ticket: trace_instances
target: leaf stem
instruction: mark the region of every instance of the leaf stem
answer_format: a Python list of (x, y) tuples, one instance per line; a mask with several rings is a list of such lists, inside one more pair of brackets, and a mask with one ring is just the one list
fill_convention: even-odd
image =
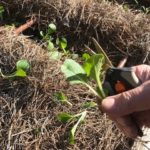
[(90, 85), (86, 84), (85, 84), (93, 93), (94, 95), (95, 93), (95, 96), (99, 97), (101, 100), (102, 98)]
[(99, 76), (96, 75), (96, 81), (98, 85), (99, 90), (101, 94), (100, 97), (101, 95), (101, 99), (105, 98), (106, 96), (102, 86), (102, 84), (100, 80)]

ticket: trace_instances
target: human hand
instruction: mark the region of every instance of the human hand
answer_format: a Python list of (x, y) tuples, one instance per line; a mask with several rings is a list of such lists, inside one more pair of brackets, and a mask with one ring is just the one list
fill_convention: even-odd
[(137, 76), (142, 82), (142, 84), (136, 88), (126, 92), (124, 92), (120, 94), (108, 97), (103, 100), (101, 106), (103, 111), (107, 113), (112, 120), (116, 122), (117, 126), (129, 137), (133, 138), (137, 137), (138, 133), (137, 127), (136, 126), (130, 116), (132, 113), (132, 115), (137, 122), (140, 127), (145, 126), (150, 127), (150, 80), (150, 66), (146, 65), (141, 65), (133, 67), (133, 70)]

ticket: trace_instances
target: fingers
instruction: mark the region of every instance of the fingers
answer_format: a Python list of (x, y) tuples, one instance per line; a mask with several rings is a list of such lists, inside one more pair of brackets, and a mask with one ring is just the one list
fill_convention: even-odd
[(149, 96), (150, 90), (150, 80), (140, 86), (134, 89), (117, 95), (113, 96), (107, 98), (102, 101), (102, 105), (101, 106), (103, 111), (110, 115), (110, 116), (119, 117), (126, 115), (131, 114), (134, 112), (142, 111), (150, 109), (150, 100)]
[(150, 80), (150, 66), (146, 65), (140, 65), (133, 67), (133, 70), (138, 77), (142, 82), (142, 83), (146, 81)]
[(150, 127), (150, 110), (148, 110), (146, 111), (138, 112), (133, 114), (134, 118), (136, 118), (137, 122), (141, 125), (139, 126), (143, 126)]
[(138, 135), (138, 130), (135, 124), (131, 118), (130, 116), (123, 116), (125, 117), (121, 117), (114, 120), (115, 119), (111, 119), (115, 121), (117, 126), (118, 126), (120, 130), (122, 130), (125, 135), (131, 138), (136, 138)]

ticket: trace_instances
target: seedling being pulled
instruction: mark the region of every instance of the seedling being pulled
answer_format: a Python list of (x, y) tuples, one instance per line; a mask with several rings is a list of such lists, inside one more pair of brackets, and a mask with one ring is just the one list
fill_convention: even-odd
[(1, 78), (8, 79), (16, 77), (26, 77), (27, 75), (27, 71), (29, 70), (30, 66), (30, 65), (27, 60), (19, 60), (18, 62), (17, 60), (16, 67), (16, 71), (8, 75), (5, 75), (3, 74), (1, 68), (0, 71), (0, 75), (3, 77)]
[[(94, 55), (87, 59), (83, 65), (82, 67), (79, 63), (78, 63), (71, 59), (67, 59), (64, 63), (61, 68), (61, 70), (64, 74), (67, 79), (70, 83), (71, 84), (83, 84), (86, 86), (101, 100), (106, 97), (105, 91), (104, 90), (102, 86), (103, 81), (103, 67), (105, 63), (105, 60), (103, 55), (101, 54), (94, 54)], [(96, 87), (95, 88), (91, 86), (91, 82), (93, 79), (96, 83)]]

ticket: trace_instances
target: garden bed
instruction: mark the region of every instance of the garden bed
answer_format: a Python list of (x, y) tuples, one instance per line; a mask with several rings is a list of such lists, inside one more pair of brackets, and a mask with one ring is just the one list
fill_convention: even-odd
[[(134, 10), (125, 10), (121, 5), (103, 1), (77, 0), (79, 1), (58, 1), (46, 0), (30, 1), (16, 0), (17, 1), (2, 0), (0, 4), (4, 5), (5, 11), (4, 17), (0, 31), (0, 69), (6, 74), (12, 73), (15, 69), (15, 65), (18, 60), (23, 59), (28, 60), (31, 66), (27, 78), (17, 78), (9, 80), (0, 77), (0, 129), (0, 149), (54, 149), (73, 150), (83, 149), (87, 150), (91, 149), (98, 150), (129, 150), (133, 142), (124, 136), (108, 118), (96, 107), (89, 109), (84, 124), (81, 124), (77, 131), (74, 145), (70, 145), (68, 141), (69, 137), (69, 132), (73, 123), (62, 124), (57, 118), (58, 113), (63, 112), (68, 112), (72, 114), (78, 113), (82, 111), (81, 105), (85, 102), (96, 101), (97, 98), (86, 88), (80, 85), (72, 86), (65, 80), (60, 68), (64, 61), (69, 56), (65, 56), (61, 59), (57, 60), (53, 60), (49, 57), (49, 53), (40, 36), (40, 30), (46, 32), (49, 23), (54, 23), (57, 27), (57, 33), (53, 36), (58, 37), (64, 36), (68, 41), (68, 48), (72, 53), (76, 53), (80, 56), (86, 51), (84, 44), (91, 46), (91, 37), (95, 37), (101, 45), (115, 65), (119, 62), (122, 57), (129, 56), (127, 66), (143, 63), (150, 63), (149, 49), (150, 45), (149, 41), (150, 37), (150, 16)], [(15, 27), (11, 25), (19, 26), (24, 23), (34, 16), (37, 20), (36, 24), (30, 28), (21, 35), (17, 36), (13, 33)], [(54, 95), (59, 92), (62, 92), (66, 95), (73, 106), (71, 107), (65, 104), (62, 105), (54, 100)], [(81, 62), (81, 57), (76, 60)]]

